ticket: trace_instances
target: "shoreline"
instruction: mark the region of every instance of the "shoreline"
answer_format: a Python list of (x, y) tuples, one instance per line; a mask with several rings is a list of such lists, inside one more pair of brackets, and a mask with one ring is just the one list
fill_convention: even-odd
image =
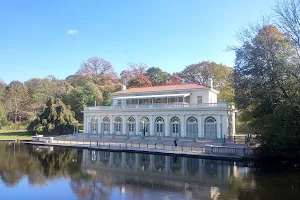
[(181, 151), (179, 147), (177, 150), (157, 149), (152, 148), (132, 147), (122, 147), (106, 145), (94, 146), (86, 145), (82, 144), (80, 145), (76, 144), (72, 144), (50, 143), (37, 142), (27, 141), (20, 141), (20, 143), (35, 145), (44, 146), (62, 147), (71, 148), (84, 149), (102, 151), (123, 152), (137, 153), (154, 154), (165, 155), (190, 157), (205, 158), (209, 159), (226, 160), (234, 161), (253, 160), (257, 160), (261, 159), (260, 157), (252, 156), (230, 155), (215, 154), (211, 154), (195, 152)]

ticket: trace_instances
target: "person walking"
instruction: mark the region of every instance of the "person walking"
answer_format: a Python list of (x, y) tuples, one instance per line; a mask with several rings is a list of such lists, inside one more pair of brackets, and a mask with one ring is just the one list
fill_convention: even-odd
[(177, 145), (177, 140), (175, 138), (174, 142), (174, 146), (176, 149)]

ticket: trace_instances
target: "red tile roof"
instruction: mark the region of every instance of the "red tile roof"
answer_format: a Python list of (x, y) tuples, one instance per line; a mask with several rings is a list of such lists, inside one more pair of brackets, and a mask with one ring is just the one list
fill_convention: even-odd
[(139, 88), (130, 88), (126, 90), (124, 90), (118, 91), (113, 93), (113, 95), (124, 94), (135, 93), (152, 92), (167, 91), (186, 90), (203, 89), (208, 88), (206, 87), (201, 85), (195, 84), (183, 84), (179, 85), (172, 85), (158, 86)]

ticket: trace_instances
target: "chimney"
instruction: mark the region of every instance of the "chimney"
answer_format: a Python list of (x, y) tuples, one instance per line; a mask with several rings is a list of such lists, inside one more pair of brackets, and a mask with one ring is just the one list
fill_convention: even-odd
[(212, 77), (209, 77), (208, 80), (208, 85), (207, 83), (208, 87), (213, 88), (213, 82)]
[(126, 85), (122, 85), (121, 88), (122, 91), (127, 89)]

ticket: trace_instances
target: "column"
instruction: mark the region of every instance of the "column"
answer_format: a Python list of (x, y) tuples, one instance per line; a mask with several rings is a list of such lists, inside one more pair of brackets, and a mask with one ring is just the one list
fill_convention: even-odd
[(126, 158), (126, 153), (124, 152), (122, 152), (122, 159), (121, 164), (122, 168), (125, 168)]
[(229, 136), (228, 129), (227, 115), (222, 115), (222, 121), (223, 135), (225, 135), (227, 138)]
[(198, 136), (199, 138), (203, 138), (203, 133), (201, 127), (202, 129), (202, 117), (201, 114), (198, 118)]
[(138, 171), (139, 167), (139, 155), (137, 152), (135, 155), (136, 159), (135, 160), (135, 170)]
[(111, 120), (110, 118), (110, 125), (109, 134), (114, 134), (113, 123), (114, 123), (113, 116), (110, 116)]
[(98, 126), (97, 131), (98, 129), (97, 134), (101, 134), (101, 120), (102, 122), (101, 116), (96, 117), (98, 118)]
[(167, 114), (164, 118), (165, 122), (165, 130), (164, 130), (165, 132), (165, 136), (168, 136), (166, 137), (170, 136), (170, 132), (169, 128), (170, 128), (169, 116)]
[(136, 131), (135, 135), (139, 135), (140, 133), (140, 121), (139, 116), (135, 116), (136, 124)]
[(89, 134), (90, 132), (90, 116), (87, 116), (87, 132), (85, 132)]
[(153, 171), (154, 159), (154, 155), (150, 154), (149, 156), (150, 158), (149, 167), (149, 171), (152, 172)]
[(181, 124), (180, 122), (181, 129), (180, 133), (180, 137), (186, 137), (185, 124), (186, 124), (185, 121), (185, 115), (184, 115), (180, 118)]
[(87, 118), (84, 113), (84, 121), (83, 125), (84, 123), (84, 128), (83, 133), (87, 133)]
[(232, 106), (233, 108), (232, 107), (231, 121), (232, 125), (231, 123), (232, 131), (232, 136), (235, 136), (236, 133), (235, 128), (235, 110), (234, 106)]
[(113, 161), (113, 152), (109, 152), (109, 166), (112, 167)]
[(170, 156), (165, 156), (165, 170), (164, 168), (165, 174), (169, 174), (170, 166)]
[(181, 165), (180, 174), (183, 176), (185, 176), (186, 172), (186, 157), (183, 157), (181, 161)]
[(122, 121), (122, 134), (125, 135), (126, 134), (127, 136), (126, 127), (126, 116), (127, 115), (123, 116)]
[(217, 138), (221, 138), (221, 129), (220, 128), (221, 116), (219, 115), (216, 120), (217, 120)]
[(202, 123), (202, 129), (203, 137), (205, 137), (205, 121), (206, 117), (204, 116), (202, 116), (202, 120), (201, 125)]
[(149, 118), (149, 134), (150, 136), (154, 136), (154, 129), (153, 131), (154, 125), (153, 120), (153, 116), (152, 114)]

